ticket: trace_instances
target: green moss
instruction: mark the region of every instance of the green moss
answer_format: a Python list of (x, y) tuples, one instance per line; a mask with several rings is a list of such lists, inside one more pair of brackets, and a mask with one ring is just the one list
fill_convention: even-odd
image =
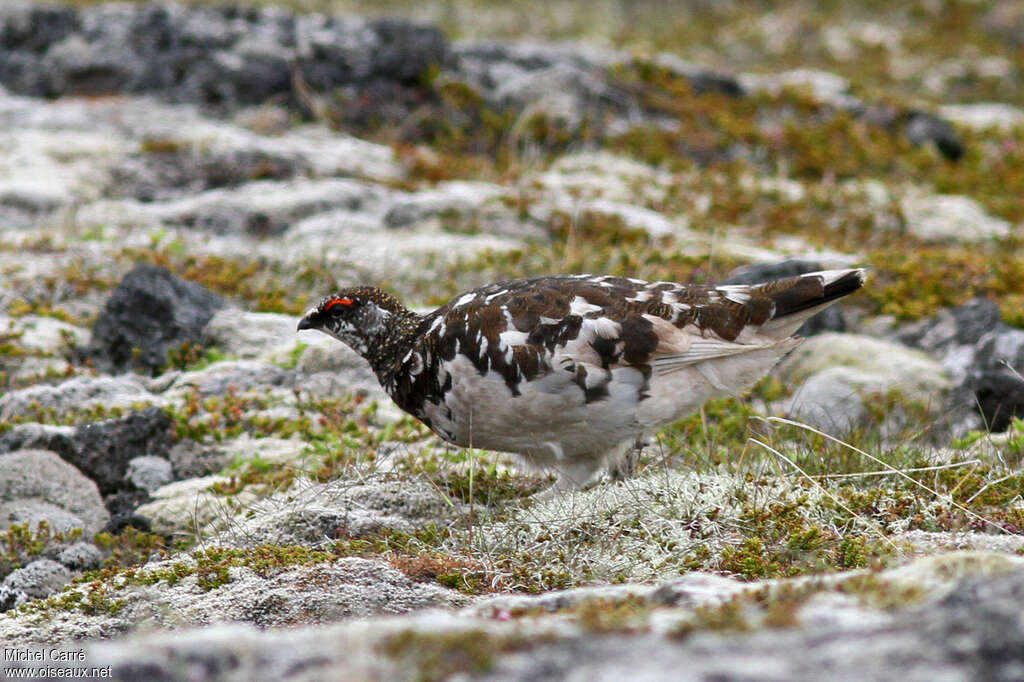
[(649, 617), (653, 609), (651, 604), (647, 599), (639, 597), (628, 597), (623, 599), (605, 599), (585, 600), (577, 607), (568, 611), (585, 631), (592, 634), (619, 633), (635, 633), (647, 630)]
[(387, 637), (377, 645), (377, 650), (385, 656), (399, 662), (405, 667), (412, 670), (411, 678), (423, 682), (448, 679), (457, 674), (471, 675), (485, 673), (492, 667), (495, 659), (502, 652), (515, 648), (522, 643), (481, 631), (467, 630), (432, 633), (408, 629)]
[(32, 559), (56, 550), (60, 546), (73, 542), (82, 536), (82, 529), (74, 529), (66, 533), (54, 531), (46, 520), (40, 520), (33, 529), (30, 524), (13, 524), (0, 534), (0, 576), (5, 576), (13, 570), (19, 568)]
[(109, 554), (105, 562), (106, 568), (127, 568), (144, 564), (152, 559), (163, 559), (167, 557), (164, 537), (136, 529), (132, 526), (128, 526), (121, 532), (116, 535), (104, 532), (96, 534), (93, 539), (94, 543)]
[(167, 363), (161, 372), (173, 369), (181, 371), (194, 371), (203, 369), (213, 364), (231, 359), (217, 348), (207, 348), (189, 341), (185, 341), (177, 347), (169, 349), (167, 355)]

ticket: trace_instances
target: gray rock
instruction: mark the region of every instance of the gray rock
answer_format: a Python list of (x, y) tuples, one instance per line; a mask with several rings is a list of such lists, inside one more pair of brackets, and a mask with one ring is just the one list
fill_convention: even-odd
[(7, 527), (15, 525), (26, 525), (33, 530), (37, 529), (41, 522), (45, 522), (52, 532), (65, 535), (77, 529), (82, 530), (86, 528), (86, 524), (81, 517), (51, 503), (36, 499), (19, 498), (12, 501), (0, 502), (0, 526)]
[(172, 471), (175, 479), (179, 480), (197, 478), (218, 472), (230, 462), (223, 451), (213, 447), (206, 446), (190, 439), (184, 439), (174, 444), (167, 456), (172, 466)]
[(1024, 330), (1008, 330), (993, 336), (978, 346), (975, 356), (975, 361), (967, 380), (966, 385), (975, 395), (985, 423), (989, 430), (997, 432), (1006, 431), (1013, 417), (1024, 417)]
[(151, 493), (173, 480), (172, 464), (167, 458), (151, 455), (147, 455), (133, 458), (129, 461), (126, 473), (127, 480), (137, 488)]
[[(111, 665), (114, 679), (170, 679), (185, 666), (203, 666), (205, 680), (465, 678), (495, 680), (617, 679), (684, 680), (820, 680), (822, 669), (836, 680), (1017, 680), (1024, 665), (1024, 571), (1019, 568), (962, 571), (942, 564), (920, 573), (942, 579), (944, 596), (884, 611), (851, 600), (840, 591), (824, 590), (794, 611), (794, 625), (731, 631), (698, 628), (688, 634), (686, 617), (701, 605), (713, 606), (731, 598), (746, 609), (740, 617), (753, 623), (757, 618), (756, 593), (768, 599), (811, 584), (798, 580), (775, 581), (757, 586), (714, 586), (715, 599), (688, 603), (650, 600), (664, 591), (649, 585), (606, 588), (603, 598), (594, 588), (567, 591), (560, 603), (547, 596), (492, 599), (453, 614), (429, 611), (398, 617), (379, 617), (312, 628), (256, 629), (250, 625), (229, 625), (133, 636), (117, 641), (85, 644), (88, 660), (95, 665)], [(316, 598), (275, 591), (272, 579), (258, 595), (236, 595), (251, 580), (240, 572), (228, 591), (201, 596), (189, 616), (216, 603), (224, 609), (218, 622), (229, 621), (235, 606), (222, 600), (229, 595), (250, 606), (257, 624), (280, 624), (296, 607), (277, 603), (286, 597), (321, 614)], [(340, 595), (338, 607), (359, 601), (363, 587), (384, 583), (380, 595), (399, 595), (406, 586), (389, 568), (359, 558), (336, 561), (321, 579)], [(595, 633), (575, 610), (589, 598), (602, 610), (622, 604), (633, 610), (645, 602), (657, 606), (646, 625), (614, 627)], [(923, 583), (900, 583), (893, 571), (874, 575), (882, 590), (906, 590)], [(162, 587), (156, 594), (180, 592), (181, 586)], [(851, 572), (846, 579), (863, 582), (864, 572)]]
[(222, 395), (230, 390), (241, 391), (271, 387), (290, 387), (294, 382), (295, 372), (267, 363), (247, 360), (216, 362), (203, 369), (183, 373), (177, 377), (167, 395), (172, 398), (177, 397), (197, 389), (201, 395)]
[(197, 284), (181, 279), (162, 267), (141, 263), (128, 273), (107, 301), (93, 329), (92, 340), (86, 352), (103, 371), (119, 372), (138, 367), (154, 374), (168, 362), (168, 352), (186, 343), (200, 345), (203, 328), (217, 310), (225, 305), (223, 299)]
[(37, 559), (23, 568), (12, 571), (3, 581), (3, 585), (9, 589), (20, 592), (33, 599), (46, 597), (63, 588), (72, 579), (72, 573), (62, 564), (50, 559)]
[[(779, 365), (778, 371), (784, 382), (800, 385), (786, 407), (788, 413), (793, 418), (830, 433), (840, 434), (869, 424), (869, 413), (865, 402), (896, 389), (903, 398), (921, 403), (935, 414), (940, 414), (948, 392), (952, 385), (943, 367), (920, 351), (892, 342), (861, 335), (826, 332), (809, 338)], [(886, 416), (882, 433), (895, 433), (904, 426), (907, 413), (903, 410), (892, 410)]]
[(300, 334), (299, 338), (309, 345), (303, 349), (295, 369), (304, 374), (315, 374), (319, 372), (343, 372), (347, 370), (365, 370), (363, 377), (376, 379), (365, 360), (346, 345), (342, 344), (331, 338), (308, 333)]
[(40, 384), (23, 389), (9, 392), (0, 397), (0, 420), (16, 417), (32, 417), (36, 411), (36, 405), (44, 410), (51, 410), (62, 416), (72, 409), (85, 409), (100, 405), (109, 408), (129, 408), (138, 403), (158, 403), (157, 397), (145, 389), (139, 377), (132, 375), (117, 377), (78, 377), (53, 385)]
[[(53, 5), (40, 5), (30, 2), (10, 2), (0, 7), (0, 26), (4, 27), (0, 35), (0, 50), (22, 50), (33, 53), (44, 53), (48, 47), (64, 38), (68, 34), (80, 28), (76, 11), (72, 8)], [(7, 81), (0, 77), (0, 81)]]
[(48, 503), (81, 519), (87, 536), (101, 530), (108, 521), (109, 516), (95, 483), (87, 478), (77, 469), (54, 453), (41, 450), (22, 450), (0, 455), (0, 499), (34, 501)]
[[(122, 418), (86, 424), (77, 428), (73, 441), (76, 449), (71, 453), (64, 453), (63, 456), (96, 482), (101, 492), (107, 494), (133, 487), (131, 481), (126, 477), (131, 460), (147, 455), (165, 457), (170, 448), (173, 434), (171, 420), (161, 408), (155, 407), (132, 413)], [(170, 469), (170, 462), (165, 465)]]
[(30, 600), (27, 594), (22, 591), (12, 588), (0, 583), (0, 613), (7, 611), (17, 606)]
[(785, 382), (798, 383), (821, 371), (838, 366), (850, 367), (876, 377), (885, 390), (898, 389), (906, 396), (927, 400), (939, 396), (952, 385), (942, 366), (923, 352), (893, 342), (860, 335), (826, 332), (807, 339), (780, 364), (779, 372)]
[(958, 423), (961, 430), (983, 428), (999, 432), (1006, 430), (1012, 417), (1024, 415), (1024, 380), (1020, 377), (1024, 366), (1024, 332), (1013, 329), (1001, 321), (998, 304), (985, 299), (975, 299), (962, 306), (940, 313), (934, 317), (908, 326), (898, 332), (897, 337), (907, 344), (924, 349), (938, 356), (956, 383), (949, 402), (954, 421)]
[(869, 414), (864, 401), (868, 395), (883, 392), (885, 386), (878, 376), (851, 367), (832, 367), (813, 374), (799, 387), (789, 406), (788, 417), (834, 435), (841, 435), (868, 424)]
[[(900, 330), (897, 336), (898, 340), (910, 346), (919, 348), (940, 356), (957, 351), (964, 346), (972, 346), (978, 343), (991, 332), (1007, 330), (1008, 326), (1001, 322), (999, 306), (995, 301), (981, 298), (976, 298), (961, 306), (940, 312), (935, 316), (907, 326)], [(963, 376), (964, 372), (950, 368), (956, 378)]]
[(94, 545), (87, 542), (77, 542), (63, 549), (57, 558), (60, 563), (72, 571), (82, 571), (99, 569), (103, 560), (103, 553)]
[(448, 46), (439, 30), (388, 19), (370, 21), (312, 16), (299, 18), (272, 8), (241, 11), (230, 7), (190, 7), (174, 4), (153, 3), (136, 6), (115, 4), (94, 6), (77, 11), (35, 11), (19, 6), (0, 15), (0, 48), (6, 55), (0, 75), (16, 91), (34, 95), (103, 94), (118, 92), (161, 92), (172, 99), (228, 107), (261, 102), (275, 95), (288, 95), (292, 88), (292, 64), (302, 80), (321, 92), (345, 84), (360, 84), (366, 88), (378, 81), (404, 86), (414, 85), (427, 68), (445, 61)]
[(259, 149), (239, 149), (220, 152), (172, 145), (169, 151), (154, 150), (128, 157), (112, 169), (110, 184), (105, 194), (113, 198), (131, 198), (143, 201), (165, 200), (216, 188), (236, 186), (252, 180), (284, 180), (299, 175), (307, 175), (312, 169), (310, 164), (300, 157), (269, 153)]
[(936, 115), (914, 109), (901, 113), (900, 121), (904, 136), (915, 146), (923, 145), (930, 142), (947, 158), (954, 161), (960, 160), (964, 153), (964, 148), (963, 144), (950, 122)]
[(907, 231), (922, 239), (939, 241), (974, 242), (1007, 236), (1010, 232), (1010, 222), (988, 215), (977, 201), (966, 196), (954, 195), (905, 196), (900, 205), (906, 224)]
[(220, 536), (220, 540), (235, 546), (256, 547), (266, 544), (316, 546), (342, 538), (357, 538), (387, 530), (397, 530), (410, 533), (429, 523), (441, 523), (458, 511), (435, 488), (419, 480), (372, 480), (364, 483), (334, 482), (319, 484), (296, 485), (290, 490), (254, 504)]

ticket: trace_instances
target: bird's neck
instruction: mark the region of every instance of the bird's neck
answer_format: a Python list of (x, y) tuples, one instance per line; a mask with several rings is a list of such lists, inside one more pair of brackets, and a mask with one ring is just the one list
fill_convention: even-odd
[(422, 316), (401, 306), (401, 308), (392, 311), (380, 328), (367, 335), (364, 348), (360, 349), (363, 356), (368, 362), (382, 384), (386, 387), (393, 379), (399, 369), (403, 359), (416, 342), (422, 321)]

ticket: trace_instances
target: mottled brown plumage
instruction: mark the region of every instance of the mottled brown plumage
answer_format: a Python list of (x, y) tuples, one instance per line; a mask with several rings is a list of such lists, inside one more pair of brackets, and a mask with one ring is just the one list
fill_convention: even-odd
[(860, 269), (813, 273), (758, 285), (697, 286), (606, 276), (556, 276), (500, 282), (465, 293), (427, 315), (419, 316), (379, 289), (362, 287), (344, 290), (326, 298), (301, 321), (299, 329), (318, 329), (347, 343), (365, 357), (394, 401), (452, 443), (519, 453), (534, 463), (559, 470), (561, 487), (580, 486), (590, 481), (603, 464), (613, 465), (634, 440), (700, 407), (709, 397), (746, 390), (799, 341), (790, 337), (804, 319), (861, 286), (865, 275)]

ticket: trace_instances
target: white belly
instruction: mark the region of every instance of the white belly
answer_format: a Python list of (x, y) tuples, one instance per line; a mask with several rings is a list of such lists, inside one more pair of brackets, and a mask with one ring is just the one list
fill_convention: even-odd
[[(622, 441), (639, 435), (643, 429), (634, 419), (642, 375), (636, 370), (622, 367), (607, 398), (586, 404), (583, 391), (571, 381), (572, 376), (557, 369), (536, 381), (519, 383), (520, 395), (514, 396), (501, 375), (492, 371), (482, 376), (466, 357), (458, 356), (444, 366), (452, 375), (452, 389), (446, 394), (444, 405), (425, 405), (425, 414), (439, 430), (455, 435), (452, 441), (460, 445), (524, 454), (540, 465), (608, 451)], [(447, 416), (450, 408), (452, 419)]]

